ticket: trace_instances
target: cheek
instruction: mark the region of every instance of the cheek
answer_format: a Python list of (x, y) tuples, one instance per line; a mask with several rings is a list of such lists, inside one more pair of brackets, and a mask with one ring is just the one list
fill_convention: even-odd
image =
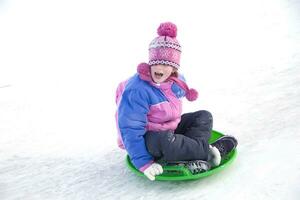
[(167, 71), (167, 75), (170, 76), (172, 74), (173, 70), (172, 69)]

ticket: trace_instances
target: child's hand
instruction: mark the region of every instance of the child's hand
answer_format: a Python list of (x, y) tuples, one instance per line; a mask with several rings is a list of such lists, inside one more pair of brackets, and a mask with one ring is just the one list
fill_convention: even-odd
[(157, 163), (155, 163), (151, 164), (144, 172), (144, 175), (149, 179), (152, 181), (156, 180), (155, 179), (155, 176), (158, 175), (162, 174), (163, 173), (163, 169), (161, 165)]

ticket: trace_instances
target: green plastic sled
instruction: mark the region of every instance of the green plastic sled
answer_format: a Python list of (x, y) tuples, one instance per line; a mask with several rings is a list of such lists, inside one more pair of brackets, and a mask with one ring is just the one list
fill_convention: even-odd
[[(224, 169), (231, 164), (236, 157), (237, 155), (237, 151), (236, 149), (231, 152), (224, 158), (222, 160), (220, 165), (211, 169), (208, 171), (197, 174), (193, 174), (186, 168), (182, 166), (163, 166), (163, 170), (164, 170), (163, 174), (159, 175), (155, 177), (155, 180), (164, 181), (174, 181), (193, 180), (203, 178), (217, 173), (218, 172)], [(139, 176), (146, 177), (143, 173), (136, 169), (131, 162), (129, 156), (127, 155), (125, 160), (127, 165), (129, 169), (137, 175)], [(211, 143), (215, 141), (222, 136), (223, 136), (223, 134), (219, 132), (213, 130), (212, 133), (209, 143)]]

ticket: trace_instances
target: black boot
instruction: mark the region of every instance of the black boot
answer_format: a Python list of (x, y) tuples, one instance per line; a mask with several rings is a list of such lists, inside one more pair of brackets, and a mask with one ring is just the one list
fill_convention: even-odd
[(188, 163), (187, 163), (186, 167), (190, 170), (192, 174), (196, 174), (201, 173), (207, 171), (211, 169), (211, 165), (207, 161), (199, 160), (194, 160), (196, 161), (191, 161)]
[(223, 136), (216, 141), (211, 144), (211, 146), (216, 147), (219, 151), (221, 155), (221, 157), (223, 157), (233, 150), (235, 149), (238, 144), (237, 140), (232, 136)]
[(167, 162), (166, 166), (183, 166), (189, 169), (192, 174), (196, 174), (201, 173), (207, 171), (211, 169), (211, 164), (209, 162), (202, 160), (194, 160), (190, 161), (175, 161)]

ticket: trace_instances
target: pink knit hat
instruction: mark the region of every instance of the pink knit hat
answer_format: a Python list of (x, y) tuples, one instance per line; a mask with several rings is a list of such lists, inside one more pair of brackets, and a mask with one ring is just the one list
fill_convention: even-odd
[(157, 32), (159, 36), (157, 37), (153, 40), (152, 41), (149, 46), (149, 64), (150, 66), (160, 64), (165, 65), (169, 65), (178, 69), (180, 66), (180, 61), (181, 47), (179, 43), (176, 38), (177, 34), (177, 29), (176, 25), (170, 22), (164, 22), (166, 23), (161, 23), (157, 30)]

